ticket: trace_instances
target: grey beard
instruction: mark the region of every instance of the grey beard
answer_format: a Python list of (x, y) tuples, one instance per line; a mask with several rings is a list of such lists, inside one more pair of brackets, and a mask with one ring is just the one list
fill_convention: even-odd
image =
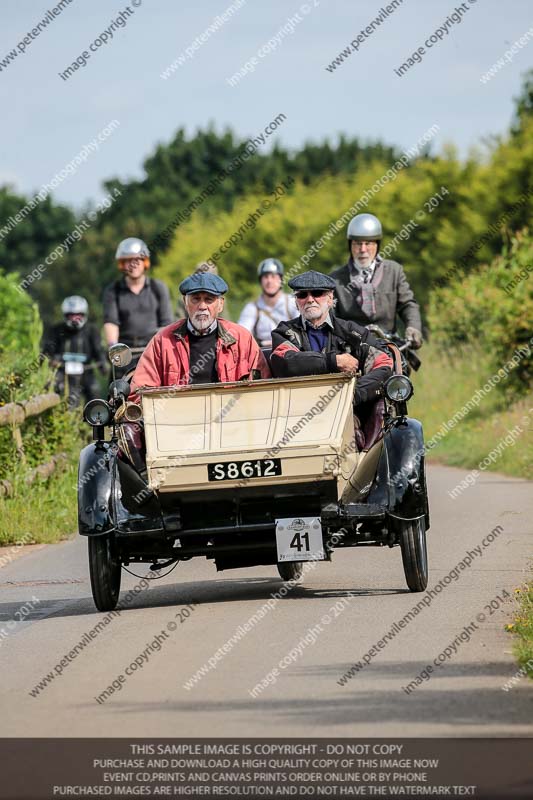
[(210, 314), (207, 318), (199, 320), (191, 318), (191, 325), (200, 333), (205, 332), (213, 323), (213, 319)]

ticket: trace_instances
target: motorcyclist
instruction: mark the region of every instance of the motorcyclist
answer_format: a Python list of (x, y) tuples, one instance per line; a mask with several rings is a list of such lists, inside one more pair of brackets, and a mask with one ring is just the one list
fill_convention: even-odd
[(294, 298), (281, 290), (284, 271), (283, 263), (278, 259), (269, 257), (260, 262), (257, 272), (262, 291), (258, 299), (246, 304), (241, 313), (238, 323), (250, 331), (261, 347), (268, 348), (272, 347), (272, 331), (281, 321), (291, 319), (297, 315), (298, 311)]
[(120, 341), (129, 346), (133, 350), (134, 360), (128, 371), (134, 367), (144, 349), (157, 330), (173, 322), (173, 317), (168, 287), (161, 281), (147, 276), (146, 272), (150, 267), (150, 252), (145, 242), (138, 238), (129, 237), (119, 243), (115, 256), (119, 270), (123, 273), (122, 277), (106, 287), (103, 298), (104, 312), (104, 334), (108, 347)]
[(375, 216), (369, 213), (357, 214), (350, 222), (347, 231), (349, 258), (346, 264), (330, 273), (336, 284), (335, 294), (337, 299), (336, 315), (342, 319), (354, 321), (361, 325), (376, 324), (388, 333), (395, 333), (398, 315), (405, 326), (405, 336), (415, 350), (422, 346), (422, 327), (420, 311), (406, 277), (402, 265), (392, 260), (384, 259), (379, 255), (379, 247), (383, 235), (381, 221)]
[(63, 321), (51, 328), (43, 339), (42, 352), (49, 357), (52, 366), (57, 367), (55, 390), (62, 395), (68, 385), (69, 403), (71, 407), (77, 405), (80, 392), (86, 401), (96, 398), (100, 392), (96, 374), (97, 370), (104, 372), (106, 360), (97, 326), (88, 322), (89, 307), (86, 299), (76, 295), (65, 298), (61, 306)]

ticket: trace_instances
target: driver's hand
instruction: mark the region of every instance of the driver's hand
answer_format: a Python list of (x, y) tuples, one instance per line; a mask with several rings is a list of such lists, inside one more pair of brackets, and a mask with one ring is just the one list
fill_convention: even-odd
[(340, 372), (353, 374), (357, 371), (359, 364), (358, 360), (348, 353), (344, 353), (336, 356), (336, 360), (337, 366)]
[(412, 349), (418, 349), (422, 346), (423, 340), (422, 333), (417, 329), (413, 327), (407, 327), (405, 332), (406, 338), (411, 345)]

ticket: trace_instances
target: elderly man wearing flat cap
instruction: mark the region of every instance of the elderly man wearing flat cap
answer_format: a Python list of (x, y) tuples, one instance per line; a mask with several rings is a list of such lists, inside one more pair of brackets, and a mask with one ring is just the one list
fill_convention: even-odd
[(208, 272), (200, 272), (187, 277), (180, 285), (187, 317), (162, 329), (150, 341), (139, 362), (132, 379), (132, 393), (143, 387), (150, 387), (233, 381), (270, 377), (270, 371), (264, 356), (251, 334), (240, 325), (218, 318), (224, 307), (224, 296), (228, 289), (226, 282), (218, 275)]
[(289, 377), (314, 374), (337, 373), (360, 373), (356, 387), (354, 399), (357, 414), (365, 416), (374, 402), (381, 397), (383, 383), (392, 373), (392, 359), (380, 346), (367, 329), (351, 321), (338, 319), (333, 312), (335, 281), (330, 277), (313, 270), (299, 275), (289, 281), (289, 285), (294, 292), (299, 316), (289, 321), (281, 322), (272, 333), (273, 347), (270, 361), (273, 373), (275, 377)]

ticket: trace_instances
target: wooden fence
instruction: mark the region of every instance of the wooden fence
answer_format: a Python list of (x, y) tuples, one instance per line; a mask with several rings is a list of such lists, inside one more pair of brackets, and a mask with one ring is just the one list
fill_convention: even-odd
[[(19, 403), (10, 403), (0, 408), (0, 426), (11, 426), (14, 440), (17, 448), (17, 452), (22, 462), (26, 463), (26, 457), (24, 451), (21, 427), (28, 418), (40, 415), (46, 411), (58, 405), (61, 401), (61, 397), (55, 393), (48, 393), (35, 396), (26, 401)], [(37, 477), (46, 478), (53, 473), (56, 467), (66, 461), (66, 454), (60, 453), (47, 462), (29, 471), (25, 481), (30, 485)], [(13, 488), (9, 480), (1, 480), (0, 485), (0, 496), (11, 496)]]

